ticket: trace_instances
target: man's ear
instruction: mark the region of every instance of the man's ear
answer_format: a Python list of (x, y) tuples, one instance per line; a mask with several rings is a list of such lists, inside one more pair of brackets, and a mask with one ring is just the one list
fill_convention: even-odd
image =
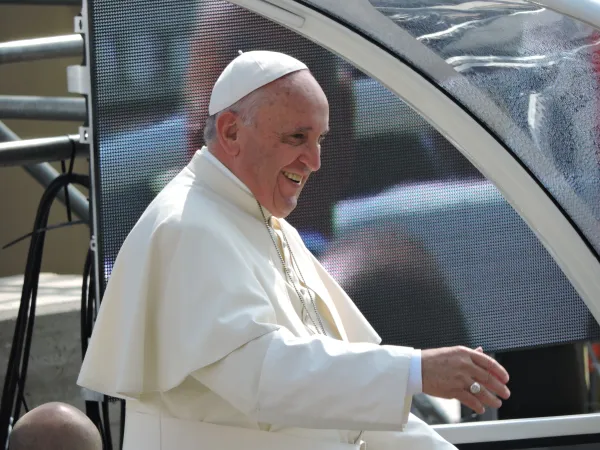
[(232, 112), (227, 111), (222, 113), (217, 117), (215, 127), (216, 125), (216, 133), (221, 147), (224, 149), (226, 153), (232, 156), (236, 156), (239, 152), (238, 131), (238, 116)]

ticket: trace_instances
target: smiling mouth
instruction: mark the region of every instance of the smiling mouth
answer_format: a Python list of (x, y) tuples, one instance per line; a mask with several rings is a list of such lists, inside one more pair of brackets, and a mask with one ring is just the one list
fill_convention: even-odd
[(292, 173), (285, 171), (283, 171), (284, 176), (293, 182), (297, 184), (300, 184), (302, 181), (303, 177), (300, 175)]

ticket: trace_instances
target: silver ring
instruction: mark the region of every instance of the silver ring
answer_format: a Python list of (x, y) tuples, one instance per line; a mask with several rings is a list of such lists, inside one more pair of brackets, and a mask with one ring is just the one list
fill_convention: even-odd
[(481, 386), (478, 382), (474, 382), (470, 387), (470, 392), (475, 395), (480, 393), (481, 391)]

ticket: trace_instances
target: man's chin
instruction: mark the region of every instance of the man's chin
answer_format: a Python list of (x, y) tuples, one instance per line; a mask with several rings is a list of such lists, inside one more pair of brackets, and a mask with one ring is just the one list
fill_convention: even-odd
[(283, 219), (287, 218), (295, 209), (297, 205), (297, 198), (290, 198), (292, 199), (287, 199), (280, 204), (272, 213), (275, 217)]

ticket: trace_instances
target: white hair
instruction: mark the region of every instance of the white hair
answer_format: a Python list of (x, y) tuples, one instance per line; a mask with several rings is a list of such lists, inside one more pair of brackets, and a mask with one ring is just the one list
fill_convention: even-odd
[[(256, 113), (266, 102), (272, 98), (272, 90), (266, 88), (268, 85), (252, 92), (236, 102), (231, 106), (219, 112), (208, 117), (204, 129), (204, 140), (207, 146), (216, 138), (216, 121), (219, 116), (225, 112), (232, 112), (238, 115), (245, 125), (250, 125), (253, 123)], [(293, 82), (293, 75), (299, 72), (295, 72), (276, 80), (278, 89), (289, 87)]]
[(238, 101), (231, 106), (217, 113), (212, 115), (207, 118), (204, 130), (204, 140), (207, 145), (215, 139), (216, 135), (216, 119), (222, 114), (226, 112), (232, 112), (238, 115), (243, 123), (246, 125), (250, 125), (254, 119), (256, 112), (266, 100), (268, 96), (261, 88), (249, 94)]

